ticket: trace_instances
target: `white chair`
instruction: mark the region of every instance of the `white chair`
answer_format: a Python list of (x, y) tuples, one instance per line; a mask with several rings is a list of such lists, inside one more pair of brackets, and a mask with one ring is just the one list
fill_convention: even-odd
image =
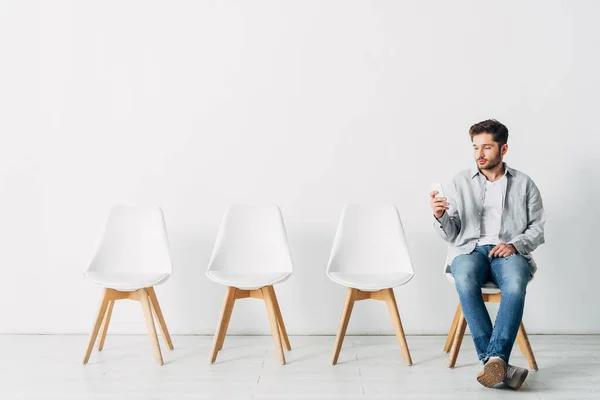
[[(448, 366), (450, 368), (454, 368), (456, 363), (467, 325), (461, 306), (459, 301), (444, 347), (444, 352), (450, 352)], [(521, 322), (516, 340), (521, 351), (527, 359), (531, 369), (537, 371), (538, 369), (537, 363), (530, 344), (523, 322)], [(481, 289), (484, 302), (496, 303), (500, 303), (502, 297), (500, 288), (491, 281), (485, 283)], [(450, 271), (450, 266), (447, 258), (444, 268), (444, 272), (447, 279), (454, 285), (455, 281)]]
[(369, 299), (381, 300), (386, 302), (406, 364), (411, 365), (412, 361), (404, 333), (393, 290), (393, 288), (405, 284), (413, 278), (414, 272), (400, 216), (395, 206), (391, 205), (348, 205), (344, 207), (336, 234), (326, 273), (331, 280), (348, 288), (345, 304), (334, 348), (332, 364), (337, 364), (339, 355), (355, 301)]
[(280, 209), (276, 206), (231, 205), (228, 209), (223, 219), (210, 262), (206, 274), (208, 278), (227, 287), (226, 293), (209, 361), (214, 364), (218, 353), (222, 349), (235, 301), (242, 298), (257, 298), (265, 301), (268, 316), (277, 354), (281, 363), (286, 364), (281, 341), (287, 350), (291, 348), (273, 285), (286, 281), (294, 271), (286, 231)]
[(140, 301), (142, 306), (156, 358), (159, 364), (164, 365), (152, 314), (154, 312), (168, 349), (174, 348), (153, 287), (163, 283), (172, 275), (172, 268), (169, 247), (163, 213), (159, 207), (139, 207), (115, 206), (110, 212), (101, 243), (91, 263), (84, 276), (93, 282), (104, 287), (104, 293), (88, 344), (83, 363), (87, 364), (99, 331), (100, 335), (98, 350), (102, 351), (115, 300), (126, 299)]

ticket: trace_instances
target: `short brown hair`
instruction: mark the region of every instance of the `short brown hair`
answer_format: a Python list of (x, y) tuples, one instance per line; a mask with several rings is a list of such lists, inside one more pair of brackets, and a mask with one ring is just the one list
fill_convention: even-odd
[(484, 133), (488, 133), (492, 135), (495, 142), (499, 143), (500, 147), (507, 143), (508, 139), (508, 131), (507, 127), (498, 121), (494, 119), (489, 119), (491, 120), (486, 120), (473, 125), (469, 130), (469, 135), (473, 141), (473, 136)]

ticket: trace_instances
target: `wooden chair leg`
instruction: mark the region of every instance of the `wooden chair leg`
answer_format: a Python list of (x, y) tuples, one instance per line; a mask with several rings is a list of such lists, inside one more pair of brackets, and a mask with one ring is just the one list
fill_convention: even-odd
[(332, 358), (332, 364), (336, 365), (338, 360), (350, 318), (358, 291), (358, 289), (348, 288), (346, 299), (339, 326), (334, 347), (334, 350)]
[(408, 346), (406, 340), (401, 321), (393, 289), (387, 289), (384, 293), (385, 299), (390, 317), (394, 326), (395, 332), (400, 345), (404, 360), (407, 365), (412, 365), (412, 361)]
[(235, 289), (234, 294), (234, 298), (228, 303), (226, 313), (224, 316), (223, 327), (218, 338), (217, 348), (217, 352), (222, 350), (230, 322), (236, 298), (235, 297), (237, 293), (237, 289)]
[(538, 369), (537, 363), (530, 344), (523, 322), (521, 322), (518, 332), (517, 336), (517, 340), (519, 347), (521, 351), (526, 357), (528, 361), (529, 365), (532, 370), (537, 371)]
[(103, 320), (105, 316), (108, 305), (111, 299), (111, 295), (112, 293), (111, 289), (104, 289), (103, 295), (97, 315), (96, 319), (93, 326), (92, 331), (89, 337), (88, 344), (85, 355), (84, 354), (83, 364), (87, 364), (89, 360), (92, 351), (101, 326)]
[(224, 343), (228, 329), (231, 318), (233, 307), (235, 303), (235, 298), (229, 305), (227, 310), (227, 314), (225, 316), (224, 326), (220, 336), (217, 348), (217, 351), (221, 351), (224, 345)]
[(270, 324), (276, 352), (280, 361), (282, 365), (285, 365), (285, 358), (282, 346), (277, 315), (275, 308), (273, 296), (273, 292), (268, 287), (264, 287), (261, 289), (263, 298), (265, 303)]
[(454, 368), (462, 342), (467, 325), (467, 323), (461, 308), (460, 315), (455, 334), (453, 340), (453, 344), (450, 352), (448, 368)]
[(172, 350), (174, 349), (170, 335), (155, 292), (154, 287), (146, 288), (153, 311), (156, 318), (158, 322), (161, 333), (166, 344), (169, 349)]
[(156, 330), (154, 323), (150, 301), (148, 293), (146, 289), (139, 289), (137, 292), (140, 300), (145, 317), (149, 335), (151, 340), (157, 362), (162, 366), (164, 364)]
[(232, 287), (227, 287), (226, 294), (224, 299), (218, 324), (217, 329), (214, 336), (213, 345), (210, 355), (209, 362), (211, 364), (215, 362), (217, 357), (218, 352), (222, 347), (228, 324), (235, 301), (236, 292), (236, 288)]
[(286, 350), (290, 351), (291, 347), (286, 329), (284, 323), (281, 312), (275, 292), (274, 287), (269, 285), (269, 289), (271, 293), (274, 305), (277, 318), (278, 325), (280, 336)]
[(110, 300), (108, 304), (106, 312), (103, 320), (102, 325), (100, 332), (99, 342), (98, 347), (98, 351), (102, 351), (107, 333), (114, 305), (114, 300)]
[(223, 347), (226, 336), (231, 318), (233, 309), (235, 304), (236, 297), (238, 293), (238, 289), (233, 287), (233, 296), (230, 300), (227, 306), (226, 314), (224, 316), (223, 328), (219, 337), (219, 341), (217, 347), (217, 351), (220, 351)]
[(455, 315), (450, 328), (445, 345), (444, 346), (443, 351), (447, 353), (450, 351), (456, 331), (461, 311), (461, 309), (460, 304), (459, 304), (456, 309)]

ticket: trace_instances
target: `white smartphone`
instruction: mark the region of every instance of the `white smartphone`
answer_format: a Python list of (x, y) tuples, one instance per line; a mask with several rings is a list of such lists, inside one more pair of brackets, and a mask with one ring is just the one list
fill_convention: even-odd
[(441, 183), (435, 182), (436, 183), (432, 183), (431, 187), (432, 191), (436, 191), (439, 193), (435, 196), (436, 198), (441, 197), (445, 197)]

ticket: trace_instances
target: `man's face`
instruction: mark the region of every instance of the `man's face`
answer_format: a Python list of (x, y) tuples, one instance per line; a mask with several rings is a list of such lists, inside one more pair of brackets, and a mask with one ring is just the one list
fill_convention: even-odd
[(475, 160), (479, 168), (483, 170), (493, 169), (502, 162), (502, 158), (506, 152), (507, 148), (506, 144), (500, 148), (499, 144), (493, 140), (493, 135), (488, 133), (484, 133), (473, 136), (472, 140)]

